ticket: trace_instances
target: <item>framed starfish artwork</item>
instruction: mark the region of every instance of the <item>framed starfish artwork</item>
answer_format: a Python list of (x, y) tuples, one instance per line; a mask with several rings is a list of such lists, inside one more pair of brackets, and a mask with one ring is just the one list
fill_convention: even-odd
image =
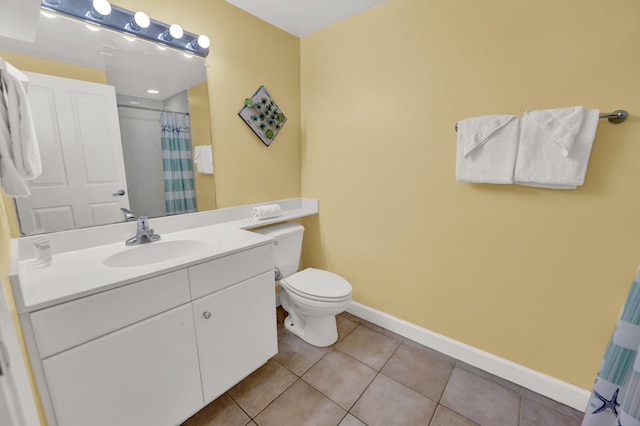
[(286, 122), (287, 118), (274, 101), (264, 86), (260, 87), (251, 98), (245, 98), (244, 105), (238, 114), (268, 148), (273, 141)]

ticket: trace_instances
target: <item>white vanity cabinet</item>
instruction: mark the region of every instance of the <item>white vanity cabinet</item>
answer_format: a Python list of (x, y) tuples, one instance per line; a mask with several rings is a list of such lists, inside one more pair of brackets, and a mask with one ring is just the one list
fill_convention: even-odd
[(274, 273), (270, 271), (261, 275), (197, 300), (193, 303), (193, 307), (204, 398), (206, 404), (218, 397), (264, 363), (268, 359), (277, 353), (277, 344), (276, 329), (272, 326), (276, 323), (275, 312), (275, 303), (266, 305), (265, 300), (274, 299)]
[(277, 342), (272, 245), (266, 241), (259, 245), (163, 274), (25, 314), (24, 322), (30, 355), (50, 426), (175, 425), (185, 420), (262, 365), (277, 352)]
[(43, 366), (58, 424), (66, 426), (161, 425), (175, 425), (200, 409), (203, 403), (200, 382), (195, 336), (193, 330), (193, 313), (190, 303), (156, 316), (44, 360)]
[(205, 404), (209, 403), (263, 364), (271, 357), (277, 353), (277, 343), (274, 276), (273, 267), (272, 249), (271, 244), (188, 268), (192, 298), (200, 297), (193, 302), (193, 307), (204, 398)]

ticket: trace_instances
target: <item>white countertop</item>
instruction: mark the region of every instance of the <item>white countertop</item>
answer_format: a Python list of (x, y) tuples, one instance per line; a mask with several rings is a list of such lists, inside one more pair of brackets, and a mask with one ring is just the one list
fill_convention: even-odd
[[(262, 245), (269, 244), (271, 239), (258, 234), (222, 225), (214, 225), (162, 235), (161, 241), (134, 246), (127, 246), (122, 242), (74, 252), (70, 252), (54, 255), (50, 266), (44, 266), (33, 259), (20, 262), (19, 269), (19, 276), (22, 288), (23, 311), (32, 311), (124, 285), (147, 278), (165, 273)], [(203, 248), (193, 253), (182, 254), (177, 252), (172, 259), (140, 266), (126, 267), (112, 267), (103, 265), (103, 260), (112, 255), (123, 251), (145, 249), (145, 246), (175, 240), (197, 240), (205, 243)]]
[[(161, 237), (161, 241), (135, 246), (125, 246), (123, 235), (130, 237), (132, 223), (44, 235), (52, 241), (52, 247), (63, 247), (53, 252), (52, 263), (46, 267), (34, 259), (30, 250), (23, 250), (30, 253), (13, 253), (23, 249), (32, 249), (27, 239), (13, 240), (10, 278), (19, 313), (31, 312), (144, 279), (270, 243), (271, 238), (245, 230), (319, 213), (317, 200), (303, 200), (300, 204), (283, 199), (283, 214), (275, 218), (259, 221), (247, 216), (253, 206), (243, 206), (170, 218), (150, 219), (150, 225)], [(195, 240), (204, 242), (203, 248), (191, 253), (177, 253), (170, 259), (141, 266), (125, 267), (104, 266), (103, 261), (111, 255), (128, 250), (144, 249), (144, 246), (179, 240)], [(95, 240), (101, 242), (92, 247), (89, 243)]]

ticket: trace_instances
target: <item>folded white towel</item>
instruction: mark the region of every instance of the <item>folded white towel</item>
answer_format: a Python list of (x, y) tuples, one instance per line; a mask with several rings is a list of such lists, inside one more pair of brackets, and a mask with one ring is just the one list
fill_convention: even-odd
[(0, 96), (0, 184), (7, 195), (14, 197), (25, 197), (31, 195), (26, 182), (39, 176), (42, 171), (40, 152), (26, 92), (21, 80), (9, 70), (0, 70), (0, 84), (2, 88)]
[(513, 174), (517, 152), (519, 132), (519, 117), (512, 115), (491, 115), (469, 118), (458, 122), (456, 173), (456, 180), (461, 181), (482, 183), (505, 184), (513, 183)]
[(213, 174), (214, 172), (212, 156), (212, 149), (211, 145), (202, 145), (200, 146), (196, 146), (194, 150), (194, 156), (193, 160), (196, 165), (198, 172), (202, 174)]
[(514, 177), (515, 183), (523, 185), (557, 189), (574, 189), (578, 186), (583, 184), (590, 154), (599, 118), (599, 111), (595, 109), (587, 109), (579, 107), (562, 108), (538, 111), (526, 111), (522, 120), (522, 127)]
[(253, 218), (259, 220), (277, 217), (281, 215), (281, 207), (277, 204), (273, 204), (269, 205), (254, 207), (251, 214)]

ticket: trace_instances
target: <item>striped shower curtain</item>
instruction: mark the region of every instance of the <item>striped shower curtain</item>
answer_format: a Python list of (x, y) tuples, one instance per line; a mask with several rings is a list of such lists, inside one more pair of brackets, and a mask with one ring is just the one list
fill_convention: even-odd
[(583, 421), (582, 426), (640, 426), (640, 357), (638, 353), (640, 349), (640, 270), (633, 282), (618, 322), (609, 342), (599, 369)]
[(166, 214), (169, 215), (192, 212), (197, 211), (195, 192), (189, 117), (187, 114), (171, 112), (162, 112), (160, 117), (161, 127), (161, 142), (163, 157), (163, 164)]

